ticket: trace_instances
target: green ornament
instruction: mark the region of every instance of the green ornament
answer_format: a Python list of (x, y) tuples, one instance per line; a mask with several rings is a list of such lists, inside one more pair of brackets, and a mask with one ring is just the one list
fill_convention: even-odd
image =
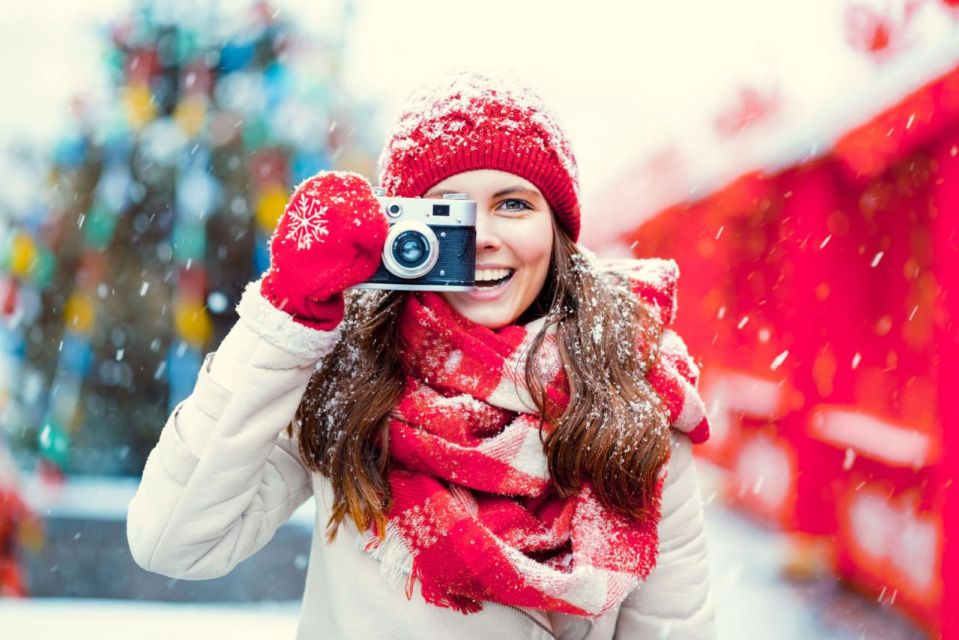
[(0, 271), (6, 273), (10, 273), (10, 260), (12, 251), (13, 239), (15, 235), (12, 229), (0, 229)]
[(110, 47), (107, 51), (105, 57), (105, 64), (110, 75), (118, 85), (124, 83), (124, 76), (123, 78), (125, 56), (123, 52), (116, 47)]
[(182, 64), (194, 58), (198, 50), (197, 35), (194, 31), (186, 29), (180, 29), (178, 32), (177, 47), (177, 54), (178, 62)]
[(174, 256), (178, 263), (185, 263), (189, 260), (197, 261), (205, 258), (206, 242), (205, 225), (191, 225), (179, 223), (175, 226), (172, 237)]
[(53, 419), (49, 419), (42, 428), (38, 436), (39, 453), (43, 457), (61, 468), (65, 466), (70, 454), (70, 438), (68, 433)]
[(259, 118), (245, 123), (242, 134), (245, 148), (249, 151), (253, 151), (261, 148), (267, 145), (270, 138), (270, 134), (268, 126), (265, 120)]
[(116, 225), (116, 215), (107, 210), (101, 205), (96, 205), (88, 212), (84, 225), (84, 238), (86, 243), (92, 248), (98, 251), (103, 251), (112, 239)]
[(51, 251), (43, 247), (40, 247), (34, 260), (29, 269), (28, 274), (32, 282), (38, 290), (42, 291), (47, 289), (52, 281), (56, 268), (56, 257)]

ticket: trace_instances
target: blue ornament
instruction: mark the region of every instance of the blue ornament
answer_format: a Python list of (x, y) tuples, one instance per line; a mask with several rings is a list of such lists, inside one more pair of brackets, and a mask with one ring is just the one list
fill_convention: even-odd
[(60, 356), (60, 362), (59, 366), (61, 371), (68, 373), (77, 378), (83, 378), (89, 370), (92, 360), (92, 350), (88, 339), (67, 330), (64, 335)]
[(0, 323), (0, 353), (5, 354), (21, 361), (25, 357), (26, 349), (26, 340), (22, 331), (9, 326), (5, 323)]
[(257, 232), (254, 251), (254, 265), (255, 273), (259, 276), (263, 274), (270, 266), (269, 237)]
[(301, 151), (294, 156), (292, 163), (291, 172), (292, 185), (295, 185), (325, 169), (331, 169), (332, 167), (329, 157), (324, 151)]
[(171, 347), (166, 362), (168, 389), (169, 387), (168, 410), (171, 414), (175, 406), (190, 395), (196, 383), (197, 376), (202, 364), (203, 355), (198, 349), (192, 348), (184, 341), (180, 341)]
[(266, 110), (273, 111), (291, 91), (292, 82), (287, 67), (278, 63), (272, 63), (263, 71), (263, 89), (266, 99)]
[(228, 41), (220, 48), (220, 56), (219, 67), (223, 72), (228, 73), (242, 69), (248, 65), (253, 60), (255, 49), (255, 43), (251, 41), (244, 42)]
[(66, 168), (76, 168), (82, 165), (84, 159), (87, 153), (87, 147), (86, 142), (82, 137), (76, 136), (67, 136), (58, 141), (55, 146), (54, 153), (54, 160), (56, 164)]
[(132, 138), (128, 135), (118, 135), (107, 138), (102, 148), (104, 164), (106, 166), (129, 165), (129, 157), (132, 150)]

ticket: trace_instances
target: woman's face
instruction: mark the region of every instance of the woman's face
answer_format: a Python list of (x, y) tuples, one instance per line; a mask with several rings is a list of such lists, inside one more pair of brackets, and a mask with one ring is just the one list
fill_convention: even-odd
[(458, 312), (469, 320), (490, 328), (499, 328), (513, 323), (534, 301), (544, 284), (550, 265), (553, 242), (553, 216), (543, 195), (532, 183), (513, 174), (497, 170), (482, 169), (456, 174), (433, 186), (423, 197), (439, 198), (444, 193), (465, 193), (477, 203), (476, 238), (476, 289), (468, 292), (443, 292), (443, 298)]

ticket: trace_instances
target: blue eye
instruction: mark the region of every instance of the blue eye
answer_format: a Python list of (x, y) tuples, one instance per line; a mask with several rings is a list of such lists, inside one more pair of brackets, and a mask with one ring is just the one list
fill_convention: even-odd
[(522, 206), (519, 208), (512, 207), (504, 209), (507, 211), (517, 212), (532, 208), (528, 203), (523, 200), (512, 198), (514, 199), (508, 199), (503, 201), (503, 204), (510, 203), (518, 203)]

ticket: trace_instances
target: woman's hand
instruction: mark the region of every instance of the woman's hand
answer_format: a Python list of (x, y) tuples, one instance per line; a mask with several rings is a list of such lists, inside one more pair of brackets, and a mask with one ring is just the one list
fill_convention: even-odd
[(301, 183), (291, 197), (270, 241), (271, 266), (262, 280), (261, 293), (275, 307), (291, 315), (296, 322), (312, 328), (326, 331), (334, 329), (342, 319), (344, 311), (343, 291), (368, 279), (377, 270), (388, 229), (388, 223), (368, 181), (357, 173), (335, 171), (324, 171)]

